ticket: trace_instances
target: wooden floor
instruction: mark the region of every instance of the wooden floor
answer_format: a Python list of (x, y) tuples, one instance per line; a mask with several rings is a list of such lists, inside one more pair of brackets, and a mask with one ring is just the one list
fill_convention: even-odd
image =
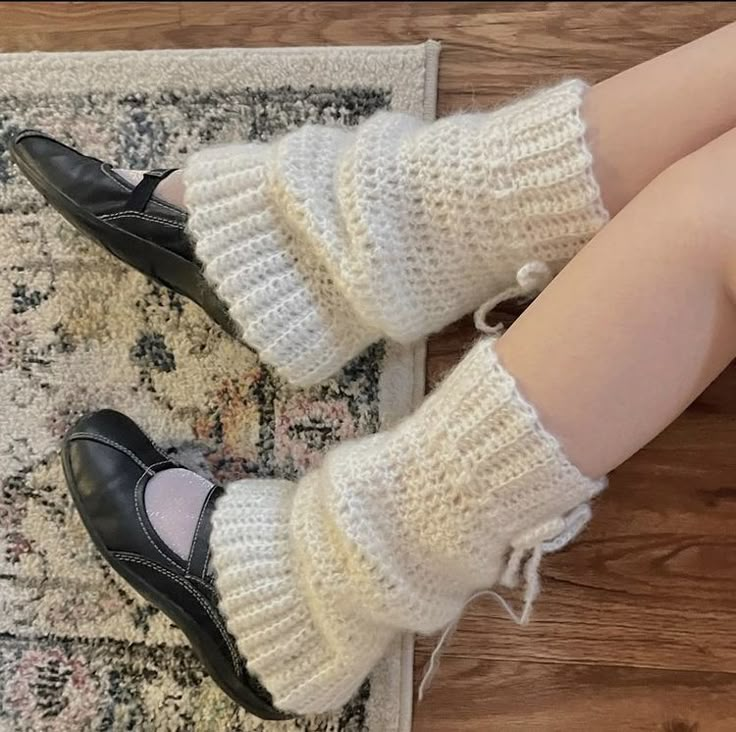
[[(680, 420), (613, 475), (610, 488), (598, 504), (592, 525), (573, 548), (549, 559), (543, 568), (545, 591), (538, 603), (534, 623), (523, 632), (512, 625), (492, 602), (479, 602), (469, 610), (442, 663), (440, 672), (426, 700), (415, 708), (415, 731), (452, 732), (456, 730), (546, 732), (591, 731), (736, 732), (736, 452), (736, 370), (732, 367)], [(396, 43), (436, 39), (443, 43), (439, 91), (439, 113), (495, 103), (526, 87), (575, 73), (596, 81), (736, 19), (736, 3), (543, 3), (539, 2), (309, 3), (0, 3), (0, 49), (4, 51)], [(466, 322), (431, 340), (428, 365), (430, 384), (455, 361), (474, 333)], [(420, 642), (416, 656), (417, 676), (427, 659), (430, 643)]]

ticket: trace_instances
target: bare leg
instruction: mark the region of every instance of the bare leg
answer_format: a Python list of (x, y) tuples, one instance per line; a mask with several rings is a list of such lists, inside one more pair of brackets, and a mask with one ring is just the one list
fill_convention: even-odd
[(734, 299), (736, 248), (736, 132), (732, 130), (664, 172), (591, 241), (500, 339), (497, 353), (539, 412), (545, 426), (560, 438), (573, 462), (587, 475), (600, 476), (617, 466), (657, 434), (687, 406), (736, 355), (736, 309)]
[(730, 24), (715, 32), (619, 74), (594, 86), (586, 99), (583, 114), (588, 126), (588, 137), (594, 154), (595, 168), (607, 209), (613, 215), (668, 166), (707, 143), (736, 125), (736, 24)]

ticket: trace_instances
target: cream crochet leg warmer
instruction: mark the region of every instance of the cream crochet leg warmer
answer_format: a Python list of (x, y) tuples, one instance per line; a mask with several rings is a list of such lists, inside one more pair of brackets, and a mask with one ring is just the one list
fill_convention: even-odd
[(254, 143), (207, 149), (191, 157), (185, 169), (186, 201), (198, 256), (206, 266), (205, 272), (242, 330), (242, 339), (294, 384), (307, 386), (330, 376), (368, 344), (384, 336), (405, 343), (424, 337), (478, 307), (483, 301), (539, 289), (607, 220), (592, 171), (580, 111), (585, 84), (572, 80), (492, 112), (455, 115), (430, 124), (400, 113), (379, 113), (353, 130), (307, 125), (270, 144)]
[(533, 408), (521, 397), (512, 378), (498, 362), (491, 339), (481, 340), (416, 412), (392, 430), (341, 445), (327, 455), (322, 465), (296, 484), (282, 481), (245, 480), (229, 485), (214, 513), (211, 546), (221, 609), (244, 657), (282, 709), (300, 713), (320, 712), (346, 702), (399, 632), (433, 633), (458, 617), (471, 593), (503, 579), (509, 584), (529, 553), (525, 576), (534, 584), (534, 571), (542, 553), (567, 533), (566, 515), (587, 518), (587, 503), (605, 484), (584, 477), (565, 457), (558, 442), (540, 424)]

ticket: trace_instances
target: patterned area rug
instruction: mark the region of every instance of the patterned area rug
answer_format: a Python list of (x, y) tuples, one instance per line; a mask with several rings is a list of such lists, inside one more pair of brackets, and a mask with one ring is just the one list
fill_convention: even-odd
[(277, 730), (390, 732), (409, 729), (411, 710), (411, 641), (402, 641), (344, 709), (336, 714), (284, 723), (263, 723), (239, 709), (206, 677), (183, 638), (167, 620), (113, 576), (90, 545), (66, 491), (58, 456), (60, 438), (80, 414), (109, 405), (131, 415), (177, 458), (223, 481), (248, 475), (294, 478), (312, 466), (332, 443), (375, 430), (408, 412), (422, 393), (423, 347), (408, 349), (378, 344), (356, 359), (334, 380), (304, 392), (290, 388), (243, 346), (224, 335), (195, 306), (126, 268), (72, 230), (28, 185), (8, 158), (6, 140), (21, 127), (37, 127), (118, 165), (135, 168), (175, 166), (198, 147), (240, 139), (261, 140), (307, 122), (353, 125), (380, 108), (400, 109), (430, 118), (434, 112), (437, 45), (403, 47), (0, 55), (0, 579), (0, 730)]

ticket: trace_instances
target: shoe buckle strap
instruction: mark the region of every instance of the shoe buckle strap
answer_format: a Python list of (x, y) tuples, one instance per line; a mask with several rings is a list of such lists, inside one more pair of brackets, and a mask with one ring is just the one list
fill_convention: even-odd
[(161, 181), (178, 169), (154, 169), (144, 173), (142, 180), (134, 187), (126, 204), (125, 210), (140, 212), (144, 211), (156, 188)]

